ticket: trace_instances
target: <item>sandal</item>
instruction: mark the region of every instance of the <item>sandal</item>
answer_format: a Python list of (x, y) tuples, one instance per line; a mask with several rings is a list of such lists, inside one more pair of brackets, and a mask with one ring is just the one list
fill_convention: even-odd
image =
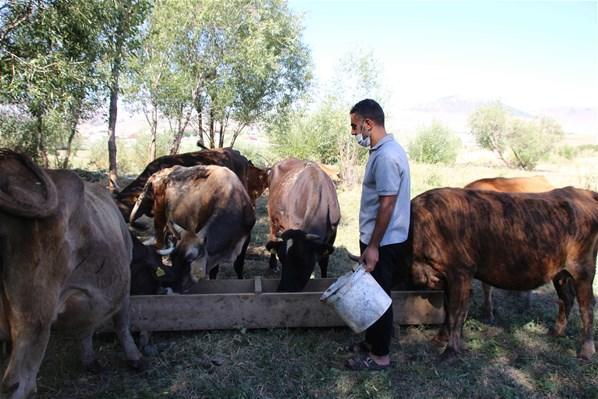
[(387, 369), (391, 367), (391, 364), (385, 365), (381, 365), (377, 363), (369, 356), (365, 355), (366, 356), (359, 356), (349, 359), (345, 363), (345, 367), (351, 370), (357, 371), (361, 370), (378, 371)]
[(356, 343), (343, 347), (343, 351), (349, 353), (359, 354), (360, 353), (368, 353), (371, 351), (371, 347), (367, 342), (363, 341)]

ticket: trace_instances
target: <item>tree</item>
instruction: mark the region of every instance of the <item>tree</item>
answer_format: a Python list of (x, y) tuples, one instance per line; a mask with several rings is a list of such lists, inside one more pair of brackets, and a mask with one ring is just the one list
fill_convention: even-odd
[(497, 102), (480, 108), (471, 115), (469, 121), (471, 130), (478, 144), (483, 148), (495, 152), (506, 165), (527, 170), (534, 169), (541, 157), (551, 151), (555, 143), (563, 137), (563, 131), (559, 124), (552, 119), (544, 117), (533, 120), (525, 120), (511, 116), (501, 104)]
[(118, 188), (117, 181), (118, 176), (117, 163), (116, 128), (118, 109), (118, 99), (120, 91), (120, 78), (123, 67), (130, 55), (139, 45), (138, 36), (140, 27), (144, 20), (150, 5), (149, 0), (107, 0), (105, 9), (107, 23), (104, 28), (104, 40), (106, 48), (105, 61), (109, 71), (106, 81), (109, 93), (108, 144), (109, 170), (109, 184), (112, 189)]
[[(58, 148), (65, 148), (63, 166), (67, 166), (77, 125), (86, 110), (93, 108), (98, 81), (97, 62), (100, 51), (98, 40), (100, 23), (96, 16), (101, 12), (98, 2), (75, 1), (71, 2), (36, 1), (32, 2), (12, 2), (1, 7), (1, 19), (6, 23), (0, 31), (0, 78), (3, 89), (1, 101), (5, 104), (9, 104), (29, 114), (35, 121), (31, 134), (32, 156), (48, 166), (48, 150), (54, 151), (56, 156)], [(55, 129), (49, 129), (52, 123)]]
[[(296, 156), (331, 164), (338, 164), (342, 180), (348, 185), (356, 183), (361, 171), (356, 168), (367, 156), (367, 152), (359, 147), (350, 133), (349, 120), (349, 112), (353, 104), (364, 98), (374, 98), (384, 104), (388, 96), (384, 92), (379, 81), (380, 72), (377, 61), (372, 52), (359, 51), (359, 55), (355, 53), (349, 53), (338, 60), (335, 68), (336, 74), (330, 84), (323, 88), (321, 93), (312, 93), (287, 112), (278, 114), (267, 123), (268, 134), (276, 146), (275, 150), (281, 156)], [(317, 108), (313, 109), (312, 105), (316, 96), (324, 99), (318, 102)]]
[(461, 144), (459, 138), (445, 126), (435, 120), (431, 125), (419, 129), (414, 140), (409, 143), (408, 147), (410, 157), (419, 162), (429, 163), (434, 164), (438, 163), (453, 164), (456, 160), (459, 150)]
[(155, 119), (149, 122), (154, 129), (159, 114), (168, 118), (173, 135), (171, 153), (177, 152), (180, 141), (194, 114), (200, 143), (208, 142), (209, 147), (224, 146), (226, 137), (230, 138), (229, 145), (233, 146), (237, 138), (245, 127), (264, 120), (269, 113), (278, 112), (286, 107), (304, 92), (310, 80), (307, 50), (300, 40), (301, 27), (283, 0), (175, 0), (156, 3), (145, 34), (144, 44), (137, 59), (137, 66), (133, 69), (131, 90), (132, 98), (154, 110)]

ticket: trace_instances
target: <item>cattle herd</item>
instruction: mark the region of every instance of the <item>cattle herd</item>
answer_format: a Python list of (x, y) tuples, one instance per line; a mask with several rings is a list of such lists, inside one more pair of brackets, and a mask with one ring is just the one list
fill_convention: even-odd
[[(326, 170), (316, 163), (294, 159), (282, 160), (266, 170), (258, 167), (234, 149), (228, 148), (161, 157), (150, 163), (132, 183), (113, 196), (97, 185), (84, 182), (71, 171), (42, 169), (23, 154), (0, 148), (0, 339), (11, 342), (11, 353), (0, 387), (0, 397), (24, 398), (36, 390), (36, 377), (48, 343), (51, 328), (63, 330), (81, 339), (81, 359), (86, 369), (98, 368), (91, 343), (94, 331), (111, 319), (131, 368), (140, 369), (148, 367), (129, 332), (128, 295), (155, 294), (170, 290), (182, 293), (198, 278), (216, 278), (220, 263), (232, 262), (238, 277), (242, 279), (244, 258), (255, 221), (255, 200), (268, 188), (270, 267), (276, 271), (281, 262), (280, 291), (302, 291), (317, 262), (324, 278), (341, 216), (334, 182)], [(520, 291), (530, 290), (552, 281), (560, 300), (554, 333), (564, 335), (567, 319), (576, 297), (582, 322), (580, 358), (590, 359), (595, 351), (592, 329), (594, 299), (592, 286), (595, 273), (598, 244), (598, 193), (569, 187), (554, 190), (542, 177), (514, 179), (479, 179), (464, 188), (438, 188), (423, 193), (412, 200), (410, 237), (404, 244), (404, 260), (397, 267), (403, 285), (445, 290), (446, 319), (435, 340), (446, 343), (444, 358), (460, 353), (462, 326), (467, 315), (472, 281), (475, 277), (484, 283), (486, 315), (493, 317), (490, 286)], [(154, 237), (143, 244), (131, 229), (142, 215), (153, 218)]]

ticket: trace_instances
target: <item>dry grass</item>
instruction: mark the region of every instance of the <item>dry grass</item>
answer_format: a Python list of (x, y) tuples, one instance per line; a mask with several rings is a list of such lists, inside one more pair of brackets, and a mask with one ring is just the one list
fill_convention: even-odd
[[(497, 325), (487, 325), (480, 321), (481, 289), (476, 283), (470, 313), (464, 328), (466, 351), (459, 359), (448, 364), (437, 362), (441, 349), (429, 343), (437, 328), (424, 326), (402, 327), (393, 342), (391, 355), (395, 365), (391, 370), (375, 373), (345, 371), (342, 365), (346, 357), (339, 349), (358, 338), (343, 328), (207, 331), (155, 334), (152, 339), (159, 353), (151, 358), (151, 367), (145, 372), (135, 373), (126, 369), (123, 355), (112, 334), (98, 337), (95, 344), (100, 360), (107, 366), (104, 373), (96, 375), (80, 371), (77, 344), (65, 337), (53, 336), (39, 375), (38, 397), (43, 398), (395, 398), (458, 398), (467, 397), (486, 398), (507, 397), (558, 398), (563, 397), (598, 398), (598, 360), (584, 362), (575, 358), (580, 324), (579, 315), (574, 310), (565, 338), (554, 338), (547, 334), (556, 316), (556, 294), (550, 285), (534, 291), (531, 310), (521, 310), (515, 298), (500, 291), (496, 293)], [(481, 177), (523, 175), (518, 171), (481, 165), (466, 165), (443, 167), (413, 164), (412, 169), (413, 195), (433, 187), (446, 185), (459, 186)], [(343, 215), (330, 268), (331, 275), (338, 276), (350, 268), (345, 251), (358, 252), (358, 228), (359, 189), (339, 188), (339, 198)], [(251, 256), (246, 265), (246, 277), (269, 274), (264, 244), (267, 238), (266, 200), (262, 197), (258, 203), (258, 219), (250, 249)], [(577, 174), (571, 165), (546, 165), (542, 171), (527, 174), (545, 173), (557, 185), (582, 185), (585, 178), (594, 190), (598, 182), (594, 163)], [(231, 266), (221, 269), (221, 278), (235, 278)], [(573, 171), (573, 175), (559, 174), (558, 170)]]

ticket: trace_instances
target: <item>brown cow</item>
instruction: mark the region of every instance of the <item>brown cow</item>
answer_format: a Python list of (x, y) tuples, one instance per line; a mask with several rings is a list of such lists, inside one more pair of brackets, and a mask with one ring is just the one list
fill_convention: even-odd
[(157, 245), (160, 249), (164, 244), (164, 232), (166, 228), (177, 237), (177, 245), (162, 253), (167, 254), (172, 253), (173, 265), (175, 269), (184, 268), (188, 277), (195, 276), (216, 278), (217, 267), (221, 262), (234, 261), (234, 267), (238, 277), (242, 279), (244, 257), (250, 238), (250, 233), (255, 223), (255, 212), (248, 194), (238, 177), (228, 168), (213, 165), (207, 166), (198, 165), (193, 167), (175, 166), (158, 172), (149, 179), (132, 212), (131, 218), (135, 217), (137, 209), (149, 206), (144, 202), (151, 201), (154, 217), (154, 226)]
[[(555, 188), (548, 182), (544, 176), (534, 176), (532, 177), (520, 177), (508, 178), (500, 177), (479, 179), (468, 184), (463, 188), (468, 189), (484, 190), (504, 192), (546, 192)], [(492, 288), (489, 284), (482, 283), (484, 301), (482, 305), (483, 316), (490, 322), (494, 323), (494, 313), (492, 297)], [(529, 308), (531, 301), (531, 291), (520, 292), (523, 294), (524, 307)]]
[(265, 247), (272, 252), (269, 265), (272, 269), (276, 269), (276, 254), (282, 263), (281, 280), (278, 291), (300, 291), (305, 287), (314, 268), (316, 260), (320, 263), (321, 277), (326, 277), (329, 254), (333, 251), (333, 246), (340, 217), (340, 209), (334, 185), (328, 175), (315, 163), (292, 159), (287, 159), (276, 164), (270, 169), (268, 209), (270, 220), (270, 240)]
[[(205, 150), (174, 155), (162, 156), (149, 163), (140, 175), (120, 192), (115, 194), (115, 198), (125, 220), (130, 220), (130, 214), (139, 195), (143, 190), (148, 179), (154, 174), (163, 169), (178, 165), (184, 166), (207, 165), (216, 165), (228, 167), (237, 175), (248, 192), (253, 203), (263, 192), (267, 186), (267, 171), (256, 167), (238, 151), (231, 148), (218, 148), (220, 149)], [(140, 209), (137, 213), (137, 218), (145, 214), (152, 217), (149, 209)]]
[(3, 148), (0, 152), (0, 266), (2, 272), (0, 291), (0, 338), (12, 340), (12, 352), (0, 388), (2, 397), (23, 398), (36, 391), (36, 377), (49, 340), (51, 327), (63, 330), (81, 339), (83, 364), (90, 369), (98, 366), (91, 343), (94, 330), (111, 318), (117, 335), (123, 346), (130, 366), (140, 368), (144, 362), (130, 334), (128, 313), (131, 251), (131, 239), (127, 228), (109, 193), (101, 187), (84, 182), (72, 172), (63, 170), (41, 170), (28, 157)]
[(476, 278), (490, 285), (505, 289), (530, 290), (552, 280), (560, 300), (558, 314), (554, 331), (558, 336), (563, 334), (574, 299), (570, 283), (574, 286), (579, 306), (582, 324), (580, 357), (589, 359), (595, 351), (592, 329), (594, 299), (592, 289), (598, 245), (598, 193), (569, 187), (544, 193), (506, 193), (448, 188), (430, 190), (412, 199), (412, 229), (409, 240), (412, 256), (411, 271), (414, 282), (432, 288), (445, 288), (447, 316), (444, 326), (437, 339), (448, 339), (448, 345), (442, 357), (451, 357), (460, 351), (461, 331), (468, 309), (472, 278)]

